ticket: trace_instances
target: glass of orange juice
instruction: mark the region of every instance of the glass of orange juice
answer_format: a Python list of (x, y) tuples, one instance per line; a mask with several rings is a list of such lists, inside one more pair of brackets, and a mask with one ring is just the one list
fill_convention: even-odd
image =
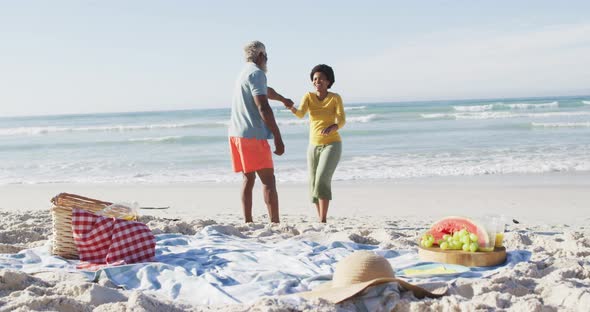
[(496, 221), (496, 234), (495, 247), (502, 247), (503, 245), (503, 241), (506, 223), (506, 217), (504, 216), (498, 216)]
[(485, 252), (494, 251), (497, 235), (496, 236), (497, 219), (492, 216), (485, 216), (481, 221), (484, 228), (487, 234), (486, 240), (483, 244), (479, 246), (479, 250)]

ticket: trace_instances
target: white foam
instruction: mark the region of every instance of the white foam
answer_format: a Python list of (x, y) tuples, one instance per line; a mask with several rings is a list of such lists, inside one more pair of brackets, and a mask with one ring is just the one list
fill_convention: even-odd
[(582, 103), (588, 105), (590, 105), (590, 101), (587, 101), (583, 100)]
[(0, 136), (24, 135), (37, 135), (46, 134), (52, 132), (65, 132), (70, 130), (72, 128), (52, 127), (19, 127), (15, 128), (4, 128), (0, 129)]
[(590, 122), (566, 122), (546, 123), (538, 123), (534, 122), (530, 124), (534, 127), (549, 128), (577, 128), (575, 127), (584, 128), (590, 128)]
[[(370, 115), (358, 116), (350, 117), (346, 118), (346, 122), (349, 123), (367, 123), (372, 121), (378, 118), (378, 114), (368, 114)], [(307, 118), (299, 119), (295, 117), (294, 118), (282, 119), (284, 118), (278, 119), (276, 121), (278, 125), (295, 125), (308, 124), (309, 122)]]
[(552, 101), (554, 102), (542, 103), (514, 103), (508, 104), (502, 103), (498, 103), (482, 105), (458, 106), (453, 106), (453, 110), (460, 112), (479, 112), (490, 111), (494, 109), (504, 109), (519, 110), (540, 109), (555, 108), (559, 107), (559, 101)]
[(498, 106), (502, 107), (506, 107), (512, 109), (522, 109), (520, 110), (533, 109), (555, 108), (559, 107), (559, 102), (557, 101), (552, 101), (554, 102), (544, 103), (540, 103), (536, 104), (530, 103), (522, 103), (502, 104), (498, 104)]
[(25, 135), (40, 135), (52, 133), (71, 132), (116, 132), (137, 131), (146, 130), (169, 129), (183, 128), (204, 127), (214, 125), (225, 125), (229, 122), (221, 121), (217, 121), (215, 122), (183, 123), (173, 124), (159, 124), (137, 125), (109, 125), (101, 126), (79, 127), (56, 127), (52, 126), (40, 127), (27, 127), (5, 128), (0, 128), (0, 136)]
[(130, 139), (127, 141), (134, 142), (166, 142), (175, 141), (183, 138), (183, 136), (167, 136), (163, 137), (152, 137), (142, 138)]
[(442, 176), (470, 176), (494, 174), (537, 173), (569, 171), (590, 171), (590, 160), (588, 156), (588, 146), (583, 146), (569, 151), (565, 156), (561, 150), (551, 149), (539, 149), (533, 152), (527, 149), (511, 150), (483, 151), (479, 153), (463, 153), (459, 154), (439, 153), (435, 155), (419, 154), (372, 156), (356, 157), (349, 160), (342, 161), (334, 177), (335, 180), (356, 180), (391, 179)]
[[(437, 176), (471, 176), (493, 174), (533, 173), (590, 171), (590, 145), (579, 145), (565, 149), (561, 147), (514, 148), (508, 149), (469, 151), (457, 153), (440, 152), (434, 153), (400, 153), (366, 156), (343, 159), (339, 165), (334, 179), (342, 181), (392, 179)], [(187, 168), (183, 166), (174, 166), (163, 168), (144, 169), (133, 164), (115, 164), (99, 161), (65, 162), (14, 170), (5, 167), (5, 175), (0, 167), (0, 184), (37, 184), (60, 183), (101, 184), (135, 184), (186, 183), (201, 182), (236, 183), (240, 182), (240, 176), (228, 171), (226, 165), (217, 165), (204, 168)], [(288, 162), (277, 160), (276, 172), (277, 180), (283, 182), (307, 182), (308, 176), (304, 161)]]
[(486, 104), (488, 105), (484, 105), (464, 106), (453, 106), (453, 108), (455, 111), (466, 112), (476, 112), (492, 110), (493, 108), (493, 104)]
[(300, 119), (296, 117), (292, 117), (292, 118), (285, 119), (281, 118), (282, 119), (276, 119), (276, 123), (279, 125), (300, 125), (309, 123), (308, 119), (306, 118)]
[(421, 117), (428, 119), (439, 119), (443, 118), (450, 119), (490, 119), (513, 118), (537, 118), (560, 117), (590, 116), (590, 112), (585, 111), (577, 112), (556, 112), (534, 113), (521, 113), (502, 111), (494, 112), (490, 111), (488, 112), (466, 113), (448, 113), (426, 114), (421, 114)]
[[(365, 110), (366, 108), (366, 106), (347, 106), (349, 107), (344, 107), (345, 112), (346, 111), (359, 110)], [(279, 109), (278, 111), (283, 112), (290, 113), (292, 112), (288, 109)]]
[(455, 114), (437, 113), (431, 113), (429, 114), (420, 114), (421, 117), (427, 119), (449, 119), (447, 118), (455, 119)]
[(354, 123), (366, 123), (374, 120), (379, 116), (376, 114), (370, 114), (370, 115), (351, 117), (347, 118), (347, 122)]
[(586, 111), (580, 111), (578, 112), (557, 112), (535, 113), (517, 113), (512, 116), (508, 115), (508, 117), (522, 117), (537, 118), (558, 117), (567, 117), (586, 116), (590, 116), (590, 112)]
[(467, 113), (459, 114), (454, 114), (454, 118), (458, 120), (463, 119), (496, 119), (505, 118), (528, 117), (533, 117), (531, 116), (527, 116), (531, 114), (526, 114), (507, 112), (485, 112), (481, 113), (475, 113), (471, 114)]
[(366, 109), (366, 106), (353, 106), (349, 107), (345, 107), (344, 109), (345, 111), (354, 110), (362, 110)]

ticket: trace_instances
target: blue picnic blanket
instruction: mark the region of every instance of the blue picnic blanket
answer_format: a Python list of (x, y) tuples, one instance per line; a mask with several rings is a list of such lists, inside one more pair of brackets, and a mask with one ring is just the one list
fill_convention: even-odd
[[(323, 282), (330, 280), (336, 263), (356, 250), (371, 250), (387, 258), (393, 267), (398, 270), (427, 263), (419, 260), (416, 250), (389, 250), (370, 245), (359, 244), (351, 242), (333, 242), (325, 245), (293, 238), (275, 242), (260, 242), (255, 239), (242, 237), (238, 234), (228, 236), (222, 225), (211, 225), (194, 235), (166, 234), (157, 235), (156, 256), (154, 262), (134, 264), (104, 268), (95, 272), (81, 271), (92, 281), (107, 279), (125, 289), (138, 290), (171, 300), (192, 304), (220, 304), (252, 302), (263, 296), (288, 295), (310, 290)], [(77, 262), (50, 255), (49, 245), (25, 250), (15, 254), (0, 254), (0, 269), (18, 270), (30, 273), (52, 270), (63, 270), (73, 272), (81, 272), (75, 269)], [(509, 251), (506, 263), (496, 267), (472, 268), (458, 275), (421, 278), (404, 278), (413, 283), (447, 282), (452, 283), (457, 277), (472, 278), (484, 278), (510, 268), (516, 264), (530, 259), (530, 252), (522, 250)]]

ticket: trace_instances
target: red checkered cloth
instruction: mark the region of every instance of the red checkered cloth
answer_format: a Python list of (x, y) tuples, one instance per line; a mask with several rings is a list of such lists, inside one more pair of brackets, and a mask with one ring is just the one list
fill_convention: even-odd
[(155, 249), (156, 241), (154, 236), (150, 229), (144, 224), (139, 222), (130, 221), (97, 215), (82, 209), (73, 209), (72, 218), (72, 230), (74, 241), (76, 245), (81, 262), (79, 263), (78, 268), (83, 269), (97, 269), (106, 265), (116, 265), (134, 263), (148, 261), (152, 261), (155, 255)]

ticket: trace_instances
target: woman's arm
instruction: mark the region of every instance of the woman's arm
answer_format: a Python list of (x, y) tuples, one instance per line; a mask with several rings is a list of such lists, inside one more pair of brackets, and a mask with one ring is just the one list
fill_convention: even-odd
[(346, 121), (346, 118), (342, 100), (340, 96), (338, 96), (338, 101), (336, 107), (336, 124), (338, 128), (336, 129), (340, 129), (345, 125)]
[(337, 95), (337, 101), (336, 106), (335, 117), (336, 123), (329, 126), (322, 130), (321, 134), (325, 136), (330, 134), (332, 132), (341, 129), (344, 125), (346, 121), (345, 114), (341, 97)]
[(293, 114), (299, 118), (303, 118), (304, 117), (308, 110), (308, 98), (307, 94), (302, 98), (301, 103), (298, 109), (293, 106), (287, 108), (293, 113)]

